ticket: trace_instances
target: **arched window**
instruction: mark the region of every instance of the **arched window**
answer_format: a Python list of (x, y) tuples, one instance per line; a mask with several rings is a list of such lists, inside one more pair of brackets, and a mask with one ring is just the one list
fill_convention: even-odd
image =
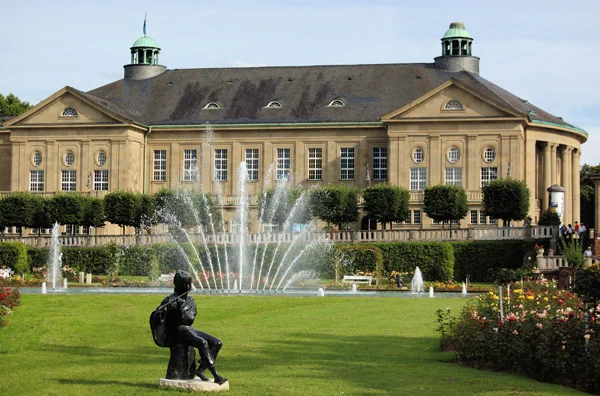
[(423, 162), (424, 156), (424, 152), (423, 148), (419, 147), (416, 147), (413, 151), (412, 155), (414, 163), (419, 163)]
[(280, 102), (276, 101), (272, 101), (268, 104), (267, 104), (266, 108), (281, 108), (282, 106)]
[(209, 102), (204, 108), (205, 109), (219, 109), (220, 107), (217, 103), (213, 102)]
[(457, 111), (464, 110), (464, 109), (461, 103), (457, 100), (449, 100), (445, 105), (443, 109), (446, 111)]
[(343, 107), (346, 105), (340, 100), (334, 100), (327, 106), (330, 107)]
[(64, 109), (61, 115), (63, 117), (77, 117), (78, 115), (77, 111), (73, 108), (71, 107), (69, 107)]

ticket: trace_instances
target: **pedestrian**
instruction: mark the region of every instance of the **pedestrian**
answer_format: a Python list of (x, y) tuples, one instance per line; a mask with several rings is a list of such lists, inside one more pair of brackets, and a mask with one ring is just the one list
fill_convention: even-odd
[(584, 255), (584, 256), (588, 257), (592, 256), (592, 254), (591, 247), (589, 247), (585, 250)]
[(578, 232), (579, 232), (580, 239), (584, 240), (583, 239), (585, 238), (587, 229), (586, 228), (583, 222), (580, 225)]

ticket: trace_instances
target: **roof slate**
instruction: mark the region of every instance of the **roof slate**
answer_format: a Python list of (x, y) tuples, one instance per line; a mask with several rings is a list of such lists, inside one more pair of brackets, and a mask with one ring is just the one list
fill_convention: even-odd
[[(87, 97), (116, 114), (146, 125), (198, 125), (207, 122), (215, 124), (313, 123), (330, 122), (380, 122), (380, 117), (406, 105), (451, 79), (456, 79), (488, 98), (525, 116), (533, 117), (529, 114), (532, 109), (539, 120), (567, 126), (572, 125), (534, 106), (476, 74), (465, 72), (451, 72), (435, 68), (434, 64), (416, 63), (412, 64), (390, 64), (235, 68), (182, 69), (169, 70), (158, 76), (144, 80), (122, 79), (88, 92)], [(329, 102), (338, 98), (344, 102), (345, 107), (328, 107)], [(217, 102), (222, 109), (203, 109), (208, 102)], [(282, 108), (264, 108), (272, 100), (282, 103)]]

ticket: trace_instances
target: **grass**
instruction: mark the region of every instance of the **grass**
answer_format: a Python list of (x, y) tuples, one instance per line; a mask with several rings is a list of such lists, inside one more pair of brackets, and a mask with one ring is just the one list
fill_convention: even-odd
[[(195, 326), (222, 339), (224, 346), (216, 364), (220, 373), (230, 379), (231, 395), (332, 395), (577, 395), (578, 391), (509, 374), (476, 370), (449, 363), (454, 355), (440, 352), (434, 312), (439, 308), (450, 308), (456, 313), (464, 303), (464, 299), (436, 298), (432, 299), (304, 297), (195, 296), (199, 311)], [(169, 350), (155, 346), (151, 338), (148, 322), (149, 315), (163, 297), (155, 295), (23, 295), (21, 305), (9, 319), (9, 325), (0, 331), (0, 393), (9, 395), (167, 395), (169, 391), (157, 389), (156, 381), (165, 374)]]

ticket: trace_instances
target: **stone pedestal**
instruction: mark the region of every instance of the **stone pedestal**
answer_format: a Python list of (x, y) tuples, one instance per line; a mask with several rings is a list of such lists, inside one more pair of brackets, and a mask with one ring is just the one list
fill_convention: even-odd
[(180, 389), (188, 391), (209, 392), (214, 392), (229, 391), (229, 381), (226, 382), (221, 385), (214, 383), (212, 379), (208, 381), (203, 381), (199, 379), (185, 380), (176, 380), (164, 379), (160, 378), (157, 385), (161, 388), (169, 388)]
[(166, 378), (170, 380), (184, 380), (193, 379), (196, 368), (195, 359), (195, 351), (193, 347), (183, 343), (176, 343), (170, 347), (170, 357), (166, 374)]

